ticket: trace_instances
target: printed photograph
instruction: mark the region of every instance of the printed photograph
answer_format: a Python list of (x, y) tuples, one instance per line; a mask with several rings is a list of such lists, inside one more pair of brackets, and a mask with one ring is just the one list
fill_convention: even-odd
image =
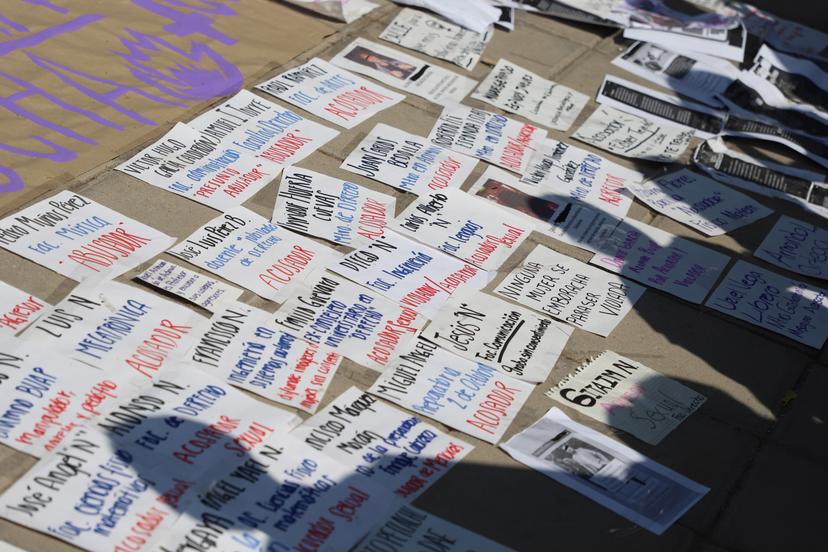
[(390, 57), (361, 46), (358, 46), (343, 56), (352, 61), (402, 80), (407, 80), (419, 67)]
[(503, 183), (493, 179), (488, 178), (476, 195), (495, 202), (500, 205), (514, 209), (543, 222), (551, 222), (560, 207), (558, 203), (527, 194)]

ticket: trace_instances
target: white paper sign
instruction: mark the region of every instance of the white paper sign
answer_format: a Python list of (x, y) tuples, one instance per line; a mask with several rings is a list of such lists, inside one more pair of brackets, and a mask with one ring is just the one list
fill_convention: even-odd
[[(299, 420), (295, 415), (252, 399), (197, 370), (179, 366), (172, 377), (161, 379), (137, 391), (119, 405), (95, 418), (94, 423), (69, 436), (56, 452), (45, 457), (0, 498), (0, 516), (89, 550), (101, 551), (142, 546), (155, 536), (165, 534), (187, 504), (201, 490), (205, 476), (212, 468), (234, 462), (259, 447), (273, 433), (284, 433)], [(56, 473), (65, 474), (55, 480)]]
[(517, 379), (534, 383), (545, 381), (561, 354), (572, 332), (572, 327), (537, 314), (530, 310), (481, 292), (459, 296), (452, 296), (420, 335), (465, 359), (491, 366)]
[(532, 125), (497, 114), (458, 104), (444, 108), (428, 137), (432, 144), (474, 157), (520, 174), (526, 172), (532, 152), (539, 147), (547, 132)]
[(124, 392), (125, 388), (136, 388), (128, 381), (135, 376), (127, 372), (104, 371), (53, 353), (34, 340), (28, 341), (11, 337), (1, 337), (0, 345), (0, 442), (22, 452), (40, 457), (56, 449), (74, 432), (109, 408)]
[(730, 256), (632, 219), (626, 219), (615, 229), (612, 236), (602, 242), (589, 263), (630, 278), (653, 288), (659, 289), (692, 303), (700, 304), (711, 290), (730, 261)]
[(476, 159), (429, 143), (427, 139), (384, 124), (377, 124), (369, 134), (349, 155), (344, 161), (341, 168), (399, 189), (419, 195), (433, 191), (460, 187), (478, 163)]
[(537, 197), (561, 203), (578, 202), (597, 208), (619, 218), (625, 217), (632, 203), (632, 195), (624, 191), (629, 183), (645, 179), (641, 173), (624, 167), (591, 152), (567, 143), (547, 138), (531, 157), (529, 168), (515, 187)]
[(377, 487), (367, 478), (354, 472), (350, 467), (318, 453), (289, 435), (282, 435), (268, 440), (267, 447), (227, 464), (217, 471), (211, 487), (189, 506), (174, 526), (155, 543), (156, 550), (183, 550), (206, 542), (208, 547), (217, 550), (299, 550), (347, 550), (361, 538), (386, 511), (390, 492)]
[(493, 367), (463, 359), (429, 341), (418, 339), (410, 344), (380, 376), (368, 392), (374, 394), (482, 440), (493, 444), (499, 441), (534, 388), (532, 384), (514, 379), (501, 373)]
[(244, 207), (237, 207), (214, 219), (169, 250), (171, 254), (233, 282), (269, 300), (280, 302), (287, 296), (291, 285), (316, 267), (322, 267), (341, 255), (334, 249), (282, 228)]
[(379, 7), (380, 5), (370, 0), (285, 0), (289, 3), (297, 5), (301, 7), (347, 23), (351, 23)]
[(175, 239), (78, 194), (64, 191), (0, 220), (0, 246), (14, 253), (78, 282), (90, 279), (113, 278), (147, 261), (174, 243)]
[(515, 175), (494, 167), (488, 167), (481, 177), (473, 184), (468, 193), (479, 196), (520, 213), (536, 224), (535, 230), (564, 242), (593, 252), (597, 249), (591, 244), (603, 236), (609, 236), (622, 219), (603, 209), (582, 202), (578, 199), (583, 195), (588, 200), (592, 197), (599, 203), (606, 203), (612, 211), (627, 210), (632, 201), (632, 195), (608, 181), (603, 187), (605, 191), (593, 193), (577, 185), (569, 189), (570, 198), (566, 196), (567, 190), (554, 190), (559, 184), (553, 180), (541, 186), (526, 184)]
[(769, 271), (747, 262), (737, 261), (720, 285), (709, 298), (705, 305), (721, 312), (818, 349), (822, 347), (828, 337), (828, 290)]
[(828, 230), (819, 228), (812, 224), (796, 219), (782, 215), (759, 247), (754, 253), (755, 256), (770, 263), (793, 272), (818, 279), (828, 279)]
[(308, 342), (278, 328), (271, 322), (272, 316), (265, 311), (237, 302), (227, 302), (212, 318), (188, 354), (186, 359), (201, 369), (237, 387), (250, 391), (267, 399), (312, 413), (316, 410), (339, 366), (342, 357), (331, 349)]
[(232, 145), (247, 153), (254, 155), (259, 162), (276, 170), (283, 166), (298, 163), (338, 135), (338, 131), (304, 118), (295, 112), (288, 110), (249, 91), (242, 89), (233, 97), (189, 122), (189, 126), (221, 141), (222, 145)]
[(40, 312), (44, 310), (48, 305), (45, 301), (5, 283), (0, 280), (0, 335), (12, 336), (24, 328), (31, 322), (38, 317)]
[(351, 360), (374, 370), (382, 371), (400, 347), (404, 347), (420, 330), (427, 321), (413, 309), (390, 300), (366, 288), (326, 271), (317, 271), (305, 278), (275, 314), (275, 321), (289, 331), (314, 344), (330, 347)]
[(716, 28), (660, 27), (655, 25), (637, 24), (633, 22), (631, 26), (624, 30), (623, 37), (627, 39), (659, 44), (681, 51), (696, 52), (705, 55), (714, 56), (741, 63), (744, 59), (748, 33), (744, 26), (740, 25), (729, 29)]
[(709, 489), (657, 463), (626, 446), (570, 419), (557, 408), (553, 408), (542, 418), (526, 430), (516, 435), (501, 446), (513, 458), (593, 500), (646, 529), (659, 535), (665, 531), (707, 493)]
[(241, 204), (254, 195), (279, 174), (280, 166), (261, 162), (253, 153), (233, 142), (223, 140), (220, 132), (231, 133), (242, 124), (241, 119), (231, 121), (228, 116), (226, 123), (214, 122), (213, 126), (222, 129), (213, 133), (209, 127), (203, 133), (183, 123), (178, 123), (162, 138), (117, 167), (119, 171), (132, 175), (149, 184), (182, 196), (217, 210), (224, 211)]
[(451, 62), (468, 70), (473, 70), (494, 32), (491, 28), (481, 33), (471, 31), (430, 14), (404, 7), (379, 36), (379, 38), (428, 55)]
[(48, 310), (22, 334), (22, 338), (45, 347), (50, 351), (114, 373), (137, 373), (149, 378), (155, 377), (164, 367), (176, 364), (192, 344), (195, 335), (207, 319), (188, 308), (136, 287), (111, 281), (79, 286), (66, 298)]
[(159, 260), (136, 278), (148, 284), (183, 298), (214, 313), (219, 303), (228, 300), (236, 300), (242, 294), (242, 290), (175, 264), (164, 260)]
[(659, 119), (669, 124), (681, 126), (693, 130), (695, 134), (701, 138), (709, 138), (721, 132), (724, 126), (725, 116), (720, 112), (698, 103), (673, 97), (613, 76), (607, 75), (599, 90), (596, 99), (598, 103), (649, 119)]
[(476, 81), (435, 65), (431, 65), (417, 58), (396, 50), (358, 37), (331, 60), (333, 64), (356, 73), (364, 75), (404, 91), (424, 98), (440, 105), (447, 105), (460, 102), (477, 85)]
[(399, 552), (406, 550), (422, 550), (437, 549), (447, 552), (513, 552), (512, 550), (497, 543), (443, 519), (411, 506), (405, 506), (388, 516), (386, 520), (367, 536), (361, 542), (352, 552), (376, 552), (380, 551)]
[(315, 415), (293, 430), (291, 434), (315, 450), (331, 457), (370, 479), (380, 487), (390, 490), (398, 501), (410, 502), (441, 477), (473, 449), (472, 445), (446, 433), (418, 417), (389, 405), (352, 386)]
[(495, 289), (495, 293), (577, 327), (606, 337), (627, 314), (646, 289), (625, 279), (594, 268), (539, 244), (522, 264), (505, 277)]
[(676, 162), (686, 150), (694, 135), (692, 130), (651, 119), (623, 112), (607, 106), (599, 106), (571, 137), (606, 151), (625, 157), (642, 159), (659, 162)]
[(483, 270), (389, 230), (383, 236), (328, 265), (329, 269), (427, 317), (432, 318), (453, 292), (482, 289), (489, 283), (489, 274)]
[(550, 398), (606, 424), (627, 432), (649, 444), (656, 445), (683, 421), (706, 401), (706, 397), (640, 363), (611, 351), (607, 351), (578, 368), (575, 372), (565, 377), (546, 394)]
[(721, 59), (696, 53), (683, 52), (679, 53), (663, 45), (641, 42), (636, 42), (612, 61), (614, 65), (652, 82), (698, 101), (714, 107), (721, 107), (721, 101), (715, 96), (725, 91), (728, 85), (739, 77), (739, 71), (733, 64)]
[(471, 97), (490, 104), (511, 113), (519, 115), (550, 129), (565, 131), (572, 125), (589, 99), (587, 95), (542, 77), (501, 57), (493, 69), (473, 93)]
[(352, 128), (376, 114), (402, 101), (406, 96), (382, 87), (319, 58), (313, 58), (307, 63), (287, 71), (255, 86), (255, 88), (305, 110), (323, 119), (348, 129)]
[(351, 182), (331, 177), (311, 170), (290, 166), (283, 172), (272, 219), (277, 224), (288, 229), (321, 238), (339, 244), (352, 246), (371, 241), (381, 236), (389, 222), (395, 217), (396, 198), (366, 188)]
[(667, 175), (643, 182), (630, 183), (627, 187), (640, 200), (655, 210), (671, 218), (689, 226), (709, 236), (721, 235), (756, 221), (770, 215), (773, 211), (743, 194), (706, 177), (685, 168)]
[(497, 270), (503, 263), (530, 235), (535, 223), (458, 189), (447, 189), (442, 191), (421, 195), (398, 216), (392, 227), (420, 241), (485, 270)]

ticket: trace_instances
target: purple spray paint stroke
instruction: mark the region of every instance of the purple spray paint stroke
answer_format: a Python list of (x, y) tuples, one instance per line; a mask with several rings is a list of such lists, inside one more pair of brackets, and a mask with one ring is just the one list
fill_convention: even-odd
[(77, 107), (34, 85), (4, 72), (0, 71), (0, 75), (22, 87), (24, 89), (5, 97), (0, 96), (0, 107), (7, 109), (16, 115), (65, 136), (90, 144), (97, 144), (96, 141), (77, 132), (72, 129), (50, 121), (28, 110), (18, 103), (19, 102), (32, 96), (40, 96), (61, 108), (83, 116), (90, 120), (117, 130), (122, 130), (122, 126), (111, 122), (88, 110)]
[(6, 176), (7, 182), (0, 185), (0, 193), (16, 192), (23, 189), (25, 185), (23, 181), (17, 172), (10, 168), (2, 165), (0, 165), (0, 175)]
[(51, 148), (53, 152), (39, 152), (5, 144), (0, 143), (0, 150), (21, 155), (38, 158), (52, 160), (50, 161), (63, 163), (71, 161), (77, 158), (77, 153), (67, 148), (40, 136), (32, 135), (31, 138)]
[[(103, 104), (136, 121), (146, 125), (155, 126), (156, 122), (142, 115), (138, 112), (121, 105), (116, 101), (123, 96), (132, 93), (154, 102), (175, 106), (184, 107), (183, 105), (150, 93), (136, 87), (88, 74), (36, 55), (27, 52), (27, 56), (38, 66), (52, 73), (65, 83), (73, 87), (90, 98)], [(94, 83), (112, 85), (111, 89), (106, 92), (101, 93), (89, 87), (85, 86), (77, 79), (70, 75), (91, 81)]]
[[(243, 76), (237, 67), (226, 60), (210, 47), (204, 44), (193, 42), (189, 52), (177, 47), (163, 39), (142, 33), (131, 29), (126, 29), (132, 39), (122, 37), (121, 42), (127, 50), (127, 54), (114, 52), (124, 59), (136, 79), (155, 88), (163, 93), (179, 99), (200, 101), (231, 94), (239, 90), (243, 85)], [(155, 67), (153, 53), (159, 53), (162, 60), (169, 57), (170, 52), (183, 59), (170, 66)]]
[[(24, 25), (17, 23), (6, 17), (0, 14), (0, 24), (4, 25), (8, 27), (15, 32), (28, 32), (28, 27)], [(0, 29), (0, 33), (9, 36), (13, 33), (6, 29)]]
[(63, 34), (74, 32), (96, 21), (103, 19), (105, 16), (94, 14), (84, 14), (66, 23), (47, 28), (18, 39), (0, 42), (0, 57), (17, 50), (36, 46), (50, 39)]
[(53, 11), (64, 14), (69, 13), (68, 9), (58, 6), (54, 4), (49, 0), (22, 0), (23, 2), (53, 10)]
[[(178, 0), (166, 0), (165, 5), (160, 4), (159, 0), (132, 0), (132, 4), (170, 20), (174, 23), (163, 26), (165, 30), (174, 35), (183, 37), (198, 33), (226, 45), (234, 45), (237, 41), (214, 28), (214, 19), (203, 13), (185, 13), (170, 6), (175, 6), (204, 11), (208, 11)], [(209, 3), (214, 6), (213, 12), (222, 15), (235, 15), (236, 11), (226, 6), (222, 6), (214, 2)], [(220, 12), (217, 8), (223, 8)]]

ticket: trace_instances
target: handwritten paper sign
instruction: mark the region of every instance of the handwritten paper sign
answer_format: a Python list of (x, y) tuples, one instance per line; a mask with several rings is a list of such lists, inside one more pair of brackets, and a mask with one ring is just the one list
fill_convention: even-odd
[(589, 263), (679, 297), (692, 303), (700, 304), (711, 290), (729, 262), (730, 256), (632, 219), (625, 219), (608, 239), (604, 240)]
[[(544, 192), (542, 187), (526, 184), (515, 175), (496, 167), (489, 167), (471, 187), (467, 193), (481, 197), (524, 215), (527, 221), (533, 223), (537, 231), (569, 244), (594, 252), (596, 248), (592, 245), (598, 237), (610, 235), (622, 219), (602, 209), (565, 196), (560, 192)], [(619, 190), (611, 194), (602, 194), (609, 200), (608, 205), (626, 205), (625, 210), (632, 202), (631, 195)], [(618, 198), (617, 202), (611, 198)]]
[(543, 382), (554, 367), (572, 332), (572, 327), (555, 321), (547, 317), (537, 315), (532, 311), (481, 292), (450, 297), (421, 335), (465, 359), (491, 366), (517, 379), (534, 383)]
[(235, 386), (252, 392), (265, 398), (311, 413), (315, 412), (343, 358), (331, 349), (308, 342), (277, 328), (271, 321), (272, 316), (265, 311), (239, 302), (226, 302), (220, 311), (216, 312), (187, 355), (187, 360), (206, 372)]
[(305, 110), (325, 120), (349, 129), (403, 100), (405, 96), (382, 87), (319, 58), (312, 58), (311, 60), (259, 84), (255, 88)]
[(326, 126), (304, 118), (295, 112), (288, 110), (249, 91), (242, 89), (233, 97), (189, 122), (188, 126), (219, 140), (222, 145), (238, 147), (241, 151), (254, 155), (259, 162), (276, 170), (283, 166), (294, 164), (299, 162), (337, 136), (338, 132)]
[(382, 235), (389, 221), (394, 218), (396, 206), (395, 198), (363, 187), (353, 183), (328, 176), (311, 170), (290, 166), (283, 172), (272, 219), (276, 224), (294, 231), (304, 233), (340, 244), (353, 246), (360, 243), (369, 242)]
[(244, 207), (237, 207), (211, 221), (169, 250), (171, 254), (233, 282), (269, 300), (280, 302), (287, 296), (291, 285), (315, 267), (321, 267), (341, 255), (334, 249), (284, 229)]
[(828, 230), (819, 228), (812, 224), (796, 219), (782, 215), (756, 251), (754, 256), (780, 267), (799, 274), (821, 279), (828, 279)]
[(329, 265), (329, 269), (369, 288), (429, 318), (435, 314), (453, 292), (460, 290), (476, 290), (485, 287), (489, 281), (488, 273), (476, 267), (389, 230), (382, 236)]
[(589, 99), (587, 95), (542, 77), (501, 57), (496, 65), (472, 94), (471, 97), (490, 104), (505, 111), (519, 115), (550, 129), (565, 131), (572, 125)]
[(293, 293), (275, 314), (275, 321), (289, 331), (314, 344), (327, 346), (353, 361), (372, 369), (382, 371), (398, 350), (412, 340), (425, 323), (425, 319), (410, 307), (394, 302), (366, 288), (331, 273), (321, 270), (310, 274), (295, 288)]
[(468, 552), (475, 551), (498, 552), (513, 552), (512, 550), (497, 543), (443, 519), (411, 506), (404, 506), (392, 514), (354, 548), (352, 552), (374, 552), (384, 550), (396, 552), (406, 550), (427, 550), (436, 546), (447, 552)]
[(485, 270), (496, 270), (530, 235), (535, 223), (458, 189), (447, 189), (442, 191), (421, 195), (400, 214), (393, 224), (393, 228), (442, 251)]
[(495, 289), (495, 293), (577, 327), (606, 337), (626, 315), (644, 292), (645, 288), (625, 279), (594, 268), (539, 244), (523, 262), (502, 280)]
[(278, 175), (280, 167), (262, 163), (250, 152), (233, 143), (225, 143), (213, 133), (202, 133), (182, 123), (178, 123), (162, 138), (117, 167), (119, 171), (132, 175), (151, 185), (182, 196), (217, 210), (224, 211), (245, 202)]
[(427, 139), (384, 124), (377, 124), (369, 134), (348, 156), (341, 165), (343, 169), (380, 182), (401, 190), (419, 195), (433, 191), (460, 187), (478, 163), (476, 159), (429, 143)]
[(545, 416), (501, 446), (507, 453), (520, 462), (582, 494), (646, 529), (659, 535), (665, 531), (707, 493), (709, 489), (659, 464), (628, 447), (588, 427), (571, 420), (557, 408), (552, 408)]
[(103, 371), (51, 352), (35, 340), (25, 340), (3, 336), (0, 340), (0, 442), (22, 452), (39, 457), (57, 449), (68, 436), (109, 408), (130, 385), (133, 374), (125, 372)]
[(150, 285), (183, 298), (188, 301), (202, 307), (211, 312), (215, 312), (218, 304), (227, 300), (236, 300), (242, 294), (242, 290), (175, 264), (164, 260), (159, 260), (136, 278)]
[(417, 58), (404, 53), (358, 37), (331, 60), (333, 64), (356, 73), (361, 74), (393, 87), (424, 98), (440, 105), (447, 105), (460, 102), (477, 85), (476, 81), (435, 65), (431, 65)]
[(156, 543), (157, 550), (184, 550), (198, 543), (209, 543), (207, 547), (219, 550), (238, 550), (242, 547), (252, 550), (294, 550), (349, 549), (376, 523), (376, 519), (385, 513), (390, 492), (374, 486), (369, 479), (353, 472), (348, 466), (317, 453), (310, 447), (287, 434), (268, 439), (267, 445), (216, 470), (212, 487), (191, 504), (170, 530), (164, 532)]
[(534, 388), (532, 384), (514, 379), (487, 365), (463, 359), (429, 341), (418, 339), (410, 344), (380, 376), (368, 392), (374, 394), (482, 440), (493, 444), (498, 442)]
[(416, 416), (391, 406), (352, 386), (319, 412), (294, 429), (290, 434), (314, 449), (346, 465), (357, 473), (365, 476), (380, 487), (391, 491), (396, 500), (410, 502), (433, 484), (472, 450), (472, 445), (446, 433)]
[(432, 144), (475, 157), (519, 174), (526, 172), (532, 152), (538, 148), (540, 143), (546, 136), (547, 132), (532, 125), (497, 114), (458, 104), (445, 107), (428, 137)]
[[(99, 551), (112, 549), (117, 546), (133, 546), (146, 543), (156, 531), (160, 533), (170, 528), (179, 514), (176, 507), (179, 500), (195, 495), (192, 479), (183, 478), (177, 487), (174, 477), (161, 473), (150, 478), (150, 474), (134, 466), (131, 451), (123, 449), (103, 432), (92, 428), (82, 427), (66, 437), (63, 444), (41, 460), (0, 497), (1, 517), (87, 550)], [(144, 523), (147, 517), (153, 520), (150, 531), (139, 529), (136, 523)], [(92, 493), (97, 492), (105, 495), (98, 504), (93, 504)], [(124, 512), (115, 519), (120, 523), (113, 523), (109, 511)], [(55, 473), (72, 474), (57, 481), (52, 479)], [(99, 489), (102, 483), (113, 488), (109, 493)], [(112, 479), (105, 481), (99, 478), (101, 472)], [(163, 499), (166, 492), (175, 498), (169, 501)], [(129, 499), (129, 509), (123, 505)]]
[(599, 106), (571, 137), (620, 156), (668, 163), (677, 162), (689, 145), (694, 135), (692, 130), (645, 117), (626, 113), (608, 106)]
[(706, 401), (706, 397), (642, 364), (611, 351), (607, 351), (578, 368), (575, 372), (565, 377), (546, 394), (550, 398), (604, 423), (625, 431), (651, 445), (657, 445), (675, 428)]
[(520, 184), (517, 188), (537, 197), (560, 203), (573, 202), (582, 203), (604, 211), (618, 218), (625, 217), (632, 203), (632, 197), (625, 189), (629, 183), (640, 181), (644, 178), (641, 173), (621, 166), (593, 153), (564, 142), (546, 138), (532, 155), (528, 169), (520, 180)]
[(660, 213), (710, 236), (720, 235), (746, 225), (771, 214), (772, 210), (755, 201), (748, 196), (706, 177), (685, 169), (680, 170), (648, 181), (630, 183), (627, 187), (637, 198)]
[(114, 373), (127, 372), (153, 378), (164, 367), (176, 363), (191, 345), (194, 334), (207, 319), (188, 308), (136, 287), (111, 281), (79, 286), (66, 298), (48, 310), (23, 333), (22, 337), (56, 353)]
[(383, 40), (394, 43), (406, 48), (421, 52), (433, 57), (451, 62), (468, 70), (474, 69), (481, 55), (494, 33), (491, 27), (483, 32), (475, 32), (430, 14), (404, 7), (378, 37)]
[[(295, 415), (257, 401), (195, 369), (178, 366), (173, 375), (150, 382), (114, 407), (71, 435), (54, 453), (45, 457), (0, 498), (0, 514), (7, 519), (92, 551), (142, 546), (155, 536), (164, 534), (181, 512), (181, 508), (203, 488), (198, 482), (211, 468), (232, 462), (258, 448), (272, 434), (285, 432), (299, 421)], [(56, 472), (65, 476), (55, 479)]]
[(14, 335), (39, 316), (39, 313), (47, 307), (46, 302), (30, 294), (24, 292), (0, 280), (0, 335)]
[(0, 246), (14, 253), (78, 282), (91, 278), (115, 277), (147, 261), (174, 243), (175, 239), (78, 194), (64, 191), (0, 220)]
[(743, 261), (737, 261), (720, 285), (709, 298), (705, 305), (721, 312), (818, 349), (822, 347), (828, 337), (828, 290), (798, 281)]

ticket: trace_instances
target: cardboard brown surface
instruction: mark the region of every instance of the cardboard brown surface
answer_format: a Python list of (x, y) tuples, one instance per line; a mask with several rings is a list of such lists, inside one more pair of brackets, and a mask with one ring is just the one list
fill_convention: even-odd
[(134, 0), (83, 2), (27, 3), (17, 0), (2, 3), (7, 32), (0, 50), (0, 79), (5, 100), (0, 135), (0, 214), (47, 190), (57, 189), (75, 176), (109, 159), (171, 123), (199, 112), (214, 99), (236, 91), (268, 68), (277, 66), (319, 43), (323, 37), (335, 31), (334, 24), (270, 0), (174, 2)]
[[(827, 513), (818, 499), (807, 500), (809, 477), (819, 479), (818, 489), (825, 488), (826, 469), (809, 459), (810, 451), (766, 452), (776, 439), (785, 444), (801, 439), (784, 423), (776, 434), (769, 431), (790, 414), (780, 403), (788, 390), (809, 386), (809, 402), (826, 395), (828, 380), (812, 373), (827, 370), (825, 351), (819, 352), (651, 289), (607, 339), (577, 329), (547, 381), (538, 385), (505, 437), (525, 429), (554, 404), (543, 392), (580, 364), (607, 348), (636, 359), (709, 397), (706, 405), (654, 448), (564, 407), (565, 413), (713, 489), (697, 506), (662, 536), (657, 538), (606, 509), (518, 463), (497, 448), (463, 435), (476, 450), (416, 502), (419, 507), (516, 549), (580, 551), (627, 550), (645, 551), (748, 550), (765, 541), (753, 531), (773, 533), (773, 517), (765, 516), (757, 529), (748, 508), (785, 490), (778, 483), (763, 490), (768, 479), (781, 479), (786, 470), (802, 470), (796, 480), (796, 497), (785, 501), (785, 515), (796, 519), (797, 507), (808, 513), (802, 520), (819, 520), (813, 513)], [(215, 211), (112, 170), (111, 156), (126, 160), (143, 142), (138, 136), (166, 129), (131, 124), (125, 133), (103, 133), (107, 155), (92, 147), (76, 160), (65, 164), (33, 160), (19, 169), (82, 176), (34, 183), (59, 189), (69, 186), (99, 202), (180, 239), (216, 215)], [(501, 56), (511, 60), (592, 97), (605, 72), (636, 80), (608, 63), (622, 48), (606, 30), (518, 12), (515, 32), (498, 30), (471, 77), (481, 78)], [(246, 58), (231, 47), (210, 42), (252, 75), (262, 66), (272, 67), (258, 78), (262, 80), (317, 55), (328, 60), (357, 35), (373, 40), (399, 10), (388, 5), (323, 40), (324, 35), (334, 31), (331, 24), (263, 0), (222, 3), (245, 11), (242, 20), (219, 19), (216, 27), (236, 37), (259, 34), (260, 43), (282, 44), (282, 38), (291, 37), (294, 45), (265, 47)], [(397, 212), (404, 210), (413, 196), (337, 168), (342, 160), (376, 123), (383, 122), (420, 135), (427, 135), (441, 109), (421, 98), (409, 96), (405, 101), (334, 139), (299, 165), (397, 197)], [(775, 216), (720, 238), (710, 239), (634, 203), (629, 216), (746, 260), (775, 220)], [(71, 281), (0, 249), (0, 279), (55, 303), (72, 289)], [(0, 538), (27, 550), (75, 550), (56, 540), (0, 519)], [(374, 372), (345, 360), (322, 403), (326, 403), (353, 384), (366, 390), (377, 376)], [(536, 233), (505, 262), (495, 283), (539, 243), (586, 262), (590, 254)], [(6, 488), (34, 464), (34, 459), (0, 446), (0, 491)], [(807, 550), (820, 524), (802, 522), (786, 541), (791, 550)], [(276, 183), (269, 184), (245, 205), (269, 219), (275, 199)], [(158, 107), (142, 112), (169, 121), (194, 113), (207, 102), (192, 103), (182, 108)], [(785, 202), (756, 197), (775, 210), (825, 226), (824, 222)], [(578, 146), (651, 174), (670, 169), (656, 164), (622, 159), (582, 144)], [(24, 120), (10, 128), (0, 127), (7, 137), (43, 132)], [(1, 201), (17, 203), (53, 188), (35, 186)], [(241, 299), (272, 312), (277, 306), (246, 291)], [(272, 9), (275, 19), (258, 18), (251, 7)], [(433, 64), (462, 72), (451, 64), (406, 51)], [(465, 185), (467, 189), (486, 168), (481, 162)], [(793, 410), (794, 419), (810, 419), (812, 411)], [(595, 104), (591, 100), (572, 130), (590, 114)], [(552, 131), (550, 137), (569, 141), (568, 133)], [(0, 164), (17, 157), (0, 151)], [(127, 283), (142, 267), (117, 279)], [(95, 126), (84, 122), (80, 127), (92, 133)], [(118, 38), (102, 31), (108, 44)], [(485, 106), (467, 99), (467, 105)]]

